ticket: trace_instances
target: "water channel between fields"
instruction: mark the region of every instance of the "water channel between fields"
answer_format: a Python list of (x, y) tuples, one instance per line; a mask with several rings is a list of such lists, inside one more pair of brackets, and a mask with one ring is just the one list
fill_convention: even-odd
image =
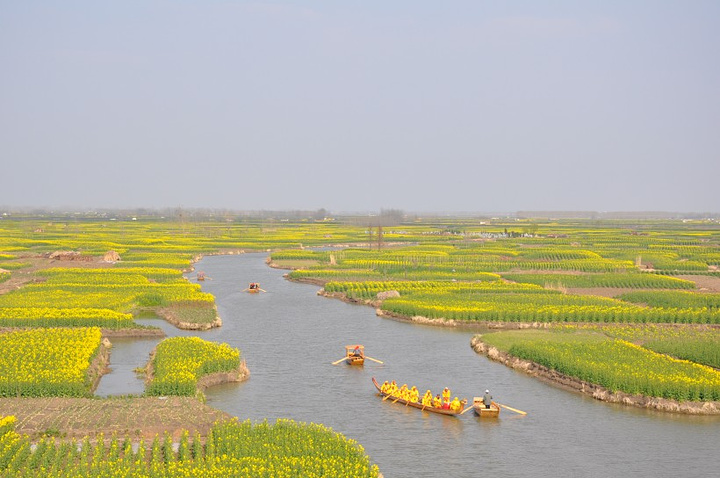
[[(714, 473), (718, 466), (717, 447), (720, 441), (720, 418), (671, 415), (607, 404), (548, 385), (475, 354), (469, 346), (472, 331), (413, 325), (377, 317), (372, 308), (316, 296), (317, 286), (292, 283), (282, 277), (284, 271), (268, 268), (263, 254), (208, 256), (195, 265), (213, 279), (203, 282), (203, 290), (214, 295), (224, 326), (207, 332), (181, 331), (159, 319), (144, 319), (139, 322), (162, 327), (170, 337), (196, 335), (210, 341), (225, 342), (240, 349), (252, 374), (248, 382), (222, 385), (206, 390), (207, 404), (241, 418), (256, 420), (284, 418), (321, 423), (359, 442), (387, 478), (422, 477), (558, 477), (638, 476), (659, 477), (703, 477)], [(454, 395), (471, 399), (489, 388), (497, 401), (528, 412), (525, 418), (505, 410), (497, 421), (481, 420), (469, 412), (459, 417), (444, 417), (380, 400), (370, 380), (374, 375), (380, 382), (391, 379), (437, 393), (449, 385)], [(158, 339), (115, 339), (111, 360), (112, 373), (102, 378), (97, 395), (140, 394), (144, 387), (132, 369), (143, 366)], [(344, 355), (344, 344), (364, 343), (368, 355), (386, 362), (382, 365), (367, 361), (363, 368), (330, 364)], [(250, 294), (242, 292), (249, 282), (259, 282), (268, 293)]]

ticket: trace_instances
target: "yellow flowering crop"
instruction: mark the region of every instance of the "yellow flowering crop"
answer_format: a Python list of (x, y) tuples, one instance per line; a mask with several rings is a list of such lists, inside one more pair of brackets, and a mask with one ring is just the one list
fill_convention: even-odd
[(83, 396), (89, 394), (89, 384), (87, 378), (87, 373), (91, 360), (100, 347), (101, 333), (100, 328), (85, 328), (61, 329), (37, 329), (4, 333), (0, 335), (0, 396)]
[(196, 337), (176, 337), (163, 340), (157, 347), (152, 362), (154, 377), (151, 383), (147, 386), (146, 392), (151, 395), (193, 395), (196, 391), (198, 379), (204, 375), (216, 372), (230, 372), (238, 369), (240, 362), (240, 351), (225, 344), (218, 344), (206, 341)]

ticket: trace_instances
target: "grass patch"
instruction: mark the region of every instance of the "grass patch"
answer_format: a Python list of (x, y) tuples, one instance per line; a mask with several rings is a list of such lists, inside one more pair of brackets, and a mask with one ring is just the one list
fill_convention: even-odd
[(188, 304), (175, 304), (165, 308), (165, 312), (171, 316), (182, 322), (197, 324), (206, 324), (213, 323), (217, 317), (217, 311), (215, 307), (211, 305), (198, 305), (192, 303)]

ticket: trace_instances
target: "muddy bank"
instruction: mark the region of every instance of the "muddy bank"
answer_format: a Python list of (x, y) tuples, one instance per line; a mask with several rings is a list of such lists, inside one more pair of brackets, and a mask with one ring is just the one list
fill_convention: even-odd
[(484, 343), (480, 335), (476, 335), (471, 340), (470, 345), (476, 353), (484, 355), (495, 361), (549, 383), (590, 396), (601, 401), (626, 405), (666, 412), (699, 415), (720, 415), (720, 402), (679, 402), (675, 400), (629, 394), (622, 392), (613, 392), (603, 387), (558, 372), (536, 363), (518, 358)]
[(245, 360), (242, 360), (238, 369), (231, 372), (218, 372), (206, 375), (202, 377), (198, 380), (198, 389), (203, 390), (213, 386), (225, 383), (240, 382), (247, 380), (250, 376), (250, 372), (246, 365)]
[(87, 373), (90, 384), (90, 392), (94, 392), (98, 385), (101, 377), (109, 371), (110, 350), (112, 346), (110, 342), (107, 338), (102, 338), (98, 351), (91, 363)]

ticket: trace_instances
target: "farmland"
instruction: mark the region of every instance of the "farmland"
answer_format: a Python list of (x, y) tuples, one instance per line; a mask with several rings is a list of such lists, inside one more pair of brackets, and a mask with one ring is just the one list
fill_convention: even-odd
[[(376, 476), (376, 471), (351, 441), (312, 425), (280, 422), (272, 426), (235, 423), (213, 427), (210, 418), (183, 425), (182, 408), (199, 417), (197, 397), (205, 377), (238, 371), (242, 351), (224, 344), (189, 337), (167, 339), (159, 344), (146, 370), (149, 378), (143, 397), (91, 399), (94, 368), (90, 366), (104, 337), (149, 330), (135, 322), (139, 314), (154, 313), (175, 323), (219, 327), (215, 298), (194, 282), (193, 263), (202, 255), (270, 251), (271, 266), (290, 269), (289, 279), (322, 284), (325, 295), (373, 305), (382, 315), (410, 320), (427, 318), (436, 324), (477, 329), (547, 328), (483, 334), (482, 338), (507, 353), (608, 390), (678, 402), (718, 402), (720, 394), (715, 368), (719, 365), (717, 327), (720, 322), (718, 257), (720, 234), (716, 225), (672, 222), (596, 224), (573, 222), (479, 224), (472, 220), (418, 221), (385, 229), (382, 245), (367, 226), (322, 222), (172, 221), (155, 218), (137, 221), (84, 220), (80, 221), (0, 220), (0, 351), (3, 357), (2, 410), (17, 410), (18, 431), (7, 422), (5, 441), (17, 452), (5, 465), (22, 474), (45, 464), (60, 470), (101, 474), (125, 470), (142, 471), (222, 473), (227, 465), (316, 473), (319, 466), (358, 476)], [(72, 424), (83, 420), (61, 420), (62, 414), (79, 415), (104, 407), (106, 418), (72, 431)], [(31, 426), (32, 417), (54, 400), (68, 400), (66, 408), (57, 408), (43, 424)], [(328, 454), (292, 448), (306, 436), (335, 451)], [(83, 456), (71, 453), (66, 439), (93, 440)], [(98, 468), (99, 457), (109, 457), (116, 468)], [(28, 441), (43, 440), (32, 454), (23, 450)], [(230, 458), (224, 463), (208, 462), (222, 450)], [(142, 407), (153, 407), (168, 420), (151, 417)], [(11, 350), (34, 359), (21, 366)], [(314, 457), (308, 461), (289, 459), (300, 451)], [(141, 438), (144, 453), (129, 452), (127, 443), (137, 447)], [(258, 443), (265, 443), (277, 459), (265, 455)], [(308, 246), (337, 246), (329, 250), (308, 250)], [(244, 449), (237, 444), (243, 440), (254, 443)], [(167, 440), (181, 448), (169, 452)], [(200, 464), (187, 458), (204, 457)]]
[(39, 469), (46, 476), (134, 476), (138, 477), (179, 476), (258, 476), (293, 477), (300, 473), (305, 477), (348, 476), (374, 478), (380, 474), (377, 466), (371, 465), (368, 457), (360, 445), (320, 425), (297, 423), (291, 420), (283, 420), (271, 425), (264, 423), (254, 424), (232, 420), (219, 423), (209, 430), (206, 440), (202, 441), (198, 435), (190, 436), (187, 430), (180, 436), (177, 451), (173, 447), (172, 435), (156, 436), (150, 441), (141, 440), (135, 450), (129, 438), (113, 435), (107, 444), (102, 437), (93, 443), (87, 440), (58, 443), (54, 437), (41, 439), (33, 450), (28, 439), (15, 431), (15, 417), (0, 417), (0, 470), (17, 477), (36, 476)]
[[(146, 336), (146, 327), (134, 323), (136, 315), (150, 311), (188, 329), (220, 325), (213, 297), (183, 275), (200, 254), (231, 253), (280, 247), (301, 247), (302, 242), (328, 243), (329, 236), (341, 241), (360, 239), (356, 228), (308, 227), (297, 225), (267, 229), (256, 226), (212, 224), (182, 226), (175, 222), (61, 224), (26, 221), (1, 221), (0, 226), (0, 343), (2, 380), (0, 384), (0, 401), (3, 411), (17, 413), (19, 420), (4, 418), (0, 472), (20, 476), (35, 474), (38, 467), (61, 476), (76, 474), (103, 476), (121, 469), (136, 476), (174, 476), (179, 473), (227, 474), (227, 467), (263, 474), (272, 469), (274, 476), (289, 476), (302, 469), (305, 476), (319, 476), (331, 469), (336, 475), (378, 476), (360, 446), (318, 425), (283, 422), (273, 426), (242, 424), (211, 425), (216, 420), (229, 418), (197, 401), (200, 387), (245, 377), (238, 349), (192, 337), (166, 339), (158, 346), (147, 367), (146, 396), (97, 399), (88, 398), (102, 365), (90, 366), (101, 347), (101, 336)], [(316, 444), (316, 449), (303, 448), (300, 462), (291, 446), (311, 441)], [(259, 453), (275, 442), (271, 454)], [(128, 451), (127, 444), (133, 442), (137, 453)], [(173, 442), (181, 444), (177, 452), (170, 450)], [(14, 432), (15, 422), (21, 424), (21, 434)], [(79, 439), (77, 447), (66, 440)], [(30, 440), (38, 445), (30, 452)]]
[(221, 373), (229, 374), (234, 372), (238, 373), (240, 366), (240, 351), (232, 348), (225, 344), (217, 344), (205, 341), (196, 337), (174, 337), (162, 341), (156, 349), (150, 365), (152, 372), (151, 380), (146, 389), (147, 395), (172, 395), (191, 396), (196, 393), (198, 386), (198, 380), (209, 375)]
[[(538, 331), (509, 331), (484, 334), (481, 338), (484, 343), (521, 359), (536, 363), (565, 375), (604, 387), (611, 392), (617, 392), (683, 401), (720, 401), (720, 372), (708, 366), (653, 351), (652, 344), (646, 347), (621, 339), (590, 332), (588, 328), (581, 331), (572, 331), (568, 329)], [(683, 334), (678, 334), (678, 351), (690, 345), (690, 340), (681, 338)], [(693, 356), (697, 361), (708, 362), (701, 352)]]
[(92, 360), (101, 350), (101, 331), (97, 328), (57, 329), (53, 330), (40, 328), (0, 334), (0, 397), (17, 396), (87, 396), (91, 391), (94, 379), (88, 375)]

